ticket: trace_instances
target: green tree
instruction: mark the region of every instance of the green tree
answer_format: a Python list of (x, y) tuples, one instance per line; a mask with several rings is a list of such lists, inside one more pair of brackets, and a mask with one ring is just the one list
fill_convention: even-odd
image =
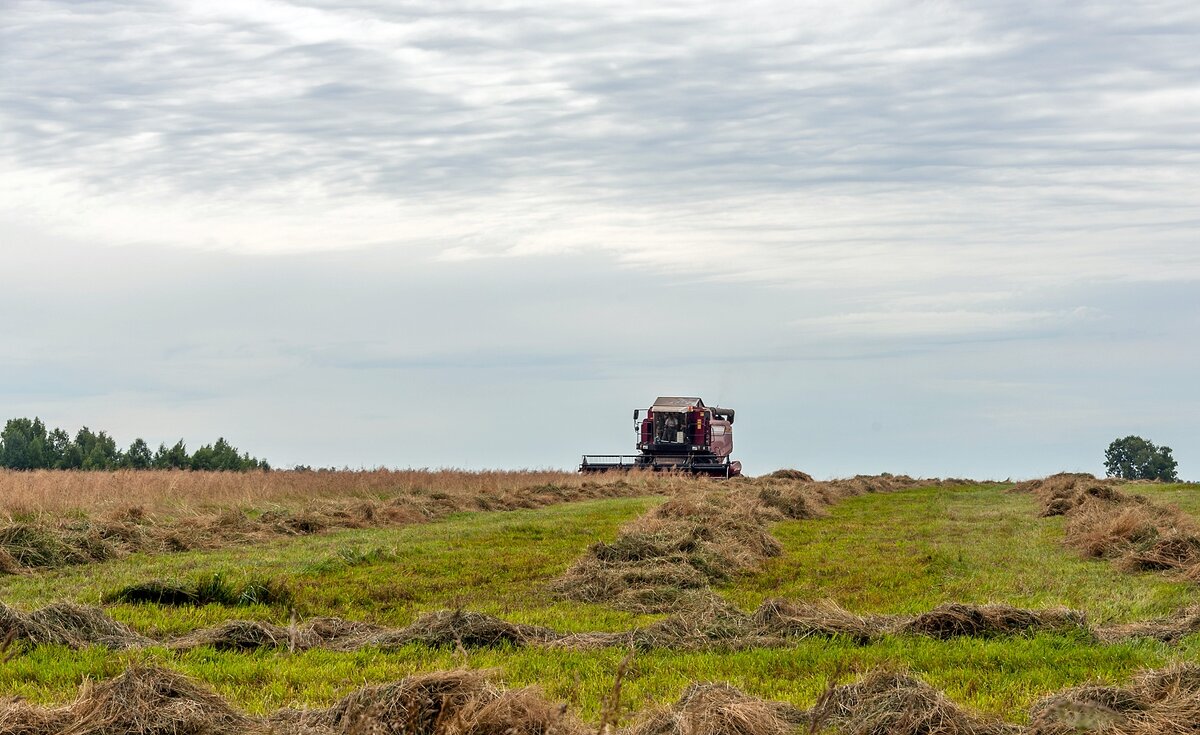
[(152, 452), (146, 442), (142, 438), (137, 438), (130, 446), (123, 456), (122, 466), (133, 469), (145, 469), (150, 467), (154, 458)]
[(161, 443), (153, 459), (153, 467), (160, 469), (178, 469), (191, 467), (191, 458), (187, 451), (184, 441), (180, 439), (174, 446), (169, 449)]
[(72, 441), (68, 433), (60, 428), (56, 428), (48, 434), (47, 455), (47, 466), (56, 469), (70, 468), (64, 466), (70, 449), (72, 445)]
[(47, 448), (48, 438), (45, 425), (38, 419), (21, 418), (8, 420), (3, 431), (0, 431), (0, 465), (11, 469), (24, 470), (36, 469), (48, 467), (47, 458)]
[(1112, 441), (1105, 453), (1105, 464), (1107, 475), (1134, 480), (1158, 480), (1170, 482), (1178, 481), (1176, 460), (1172, 456), (1172, 449), (1166, 446), (1158, 447), (1151, 442), (1141, 437), (1132, 435)]

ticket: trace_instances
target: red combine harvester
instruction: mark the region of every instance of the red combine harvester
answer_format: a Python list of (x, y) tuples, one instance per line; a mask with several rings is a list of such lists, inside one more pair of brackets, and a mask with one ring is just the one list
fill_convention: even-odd
[(741, 475), (741, 463), (729, 460), (733, 447), (732, 425), (735, 410), (716, 407), (707, 407), (699, 397), (659, 397), (641, 419), (642, 408), (634, 411), (635, 431), (638, 435), (638, 455), (584, 455), (579, 470), (583, 473), (640, 469), (659, 471), (676, 471), (728, 478)]

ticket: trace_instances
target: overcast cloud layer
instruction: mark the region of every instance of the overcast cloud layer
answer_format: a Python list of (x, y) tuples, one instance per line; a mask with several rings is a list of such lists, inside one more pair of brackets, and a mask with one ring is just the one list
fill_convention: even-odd
[(253, 0), (190, 2), (15, 2), (0, 6), (0, 402), (6, 416), (39, 414), (55, 425), (107, 427), (121, 439), (210, 441), (218, 433), (278, 464), (508, 467), (573, 466), (579, 453), (631, 450), (630, 412), (660, 394), (694, 394), (738, 409), (737, 453), (753, 473), (791, 465), (825, 476), (874, 471), (1024, 477), (1066, 469), (1097, 471), (1108, 441), (1133, 432), (1174, 447), (1184, 476), (1200, 477), (1200, 339), (1200, 10), (1191, 2), (1045, 4), (924, 2), (754, 3), (417, 3)]

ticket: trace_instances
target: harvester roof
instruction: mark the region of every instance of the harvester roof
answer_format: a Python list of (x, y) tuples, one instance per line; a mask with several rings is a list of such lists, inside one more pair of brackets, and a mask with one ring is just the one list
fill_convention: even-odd
[(652, 410), (659, 411), (677, 411), (697, 407), (704, 408), (704, 403), (700, 398), (694, 397), (658, 397), (651, 407)]

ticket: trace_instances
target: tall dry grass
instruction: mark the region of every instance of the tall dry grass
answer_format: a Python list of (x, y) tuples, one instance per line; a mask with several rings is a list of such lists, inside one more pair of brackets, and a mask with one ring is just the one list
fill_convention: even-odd
[(624, 479), (650, 484), (652, 478), (594, 475), (586, 479), (574, 473), (551, 471), (503, 471), (471, 472), (451, 470), (293, 471), (250, 472), (246, 473), (167, 470), (139, 471), (22, 471), (0, 470), (0, 519), (26, 518), (30, 516), (84, 514), (136, 507), (150, 514), (184, 514), (233, 507), (296, 506), (322, 499), (380, 499), (414, 494), (428, 497), (434, 494), (461, 497), (495, 494), (533, 486), (550, 484), (577, 489), (585, 482), (608, 484)]

